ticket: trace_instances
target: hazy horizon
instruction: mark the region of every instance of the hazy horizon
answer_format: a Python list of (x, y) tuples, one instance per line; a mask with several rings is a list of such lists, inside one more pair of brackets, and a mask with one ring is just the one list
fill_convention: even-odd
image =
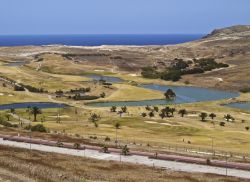
[(2, 0), (0, 3), (0, 22), (1, 24), (0, 35), (72, 35), (99, 34), (103, 35), (110, 34), (144, 34), (206, 34), (215, 29), (237, 25), (250, 25), (250, 16), (249, 11), (250, 5), (250, 1), (246, 0), (202, 0), (191, 0), (187, 1), (179, 0), (128, 0), (124, 1), (110, 0), (103, 1), (99, 0), (76, 0), (72, 1), (66, 0), (45, 0), (41, 1), (27, 0)]

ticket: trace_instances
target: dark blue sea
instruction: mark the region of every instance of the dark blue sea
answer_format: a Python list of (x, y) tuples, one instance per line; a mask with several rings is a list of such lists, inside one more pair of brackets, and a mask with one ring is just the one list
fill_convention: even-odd
[(38, 45), (51, 45), (58, 44), (62, 45), (81, 46), (89, 46), (112, 45), (162, 45), (177, 44), (191, 41), (199, 39), (205, 35), (199, 34), (185, 34), (187, 35), (182, 34), (176, 35), (178, 34), (167, 34), (165, 35), (0, 35), (0, 46), (15, 46)]

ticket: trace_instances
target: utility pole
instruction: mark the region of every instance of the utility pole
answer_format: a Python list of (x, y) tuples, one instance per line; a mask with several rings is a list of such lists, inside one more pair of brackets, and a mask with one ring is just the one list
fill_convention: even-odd
[(211, 142), (212, 148), (212, 155), (214, 155), (214, 144), (213, 137), (211, 137), (212, 143)]
[(228, 174), (228, 166), (227, 165), (228, 161), (228, 157), (226, 155), (226, 177)]

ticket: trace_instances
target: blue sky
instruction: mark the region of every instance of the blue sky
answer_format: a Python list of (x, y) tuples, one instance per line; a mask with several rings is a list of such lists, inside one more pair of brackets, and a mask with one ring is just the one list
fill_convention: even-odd
[(0, 34), (184, 34), (207, 33), (216, 28), (224, 27), (239, 24), (250, 24), (250, 0), (0, 0)]

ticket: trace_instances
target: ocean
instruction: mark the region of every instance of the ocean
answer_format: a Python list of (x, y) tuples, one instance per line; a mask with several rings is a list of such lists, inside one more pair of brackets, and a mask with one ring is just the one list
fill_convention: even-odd
[(0, 46), (17, 46), (40, 45), (54, 45), (56, 44), (74, 46), (89, 46), (112, 45), (166, 45), (177, 44), (191, 41), (199, 39), (203, 37), (203, 34), (182, 34), (176, 35), (178, 34), (155, 35), (120, 35), (113, 35), (0, 35)]

